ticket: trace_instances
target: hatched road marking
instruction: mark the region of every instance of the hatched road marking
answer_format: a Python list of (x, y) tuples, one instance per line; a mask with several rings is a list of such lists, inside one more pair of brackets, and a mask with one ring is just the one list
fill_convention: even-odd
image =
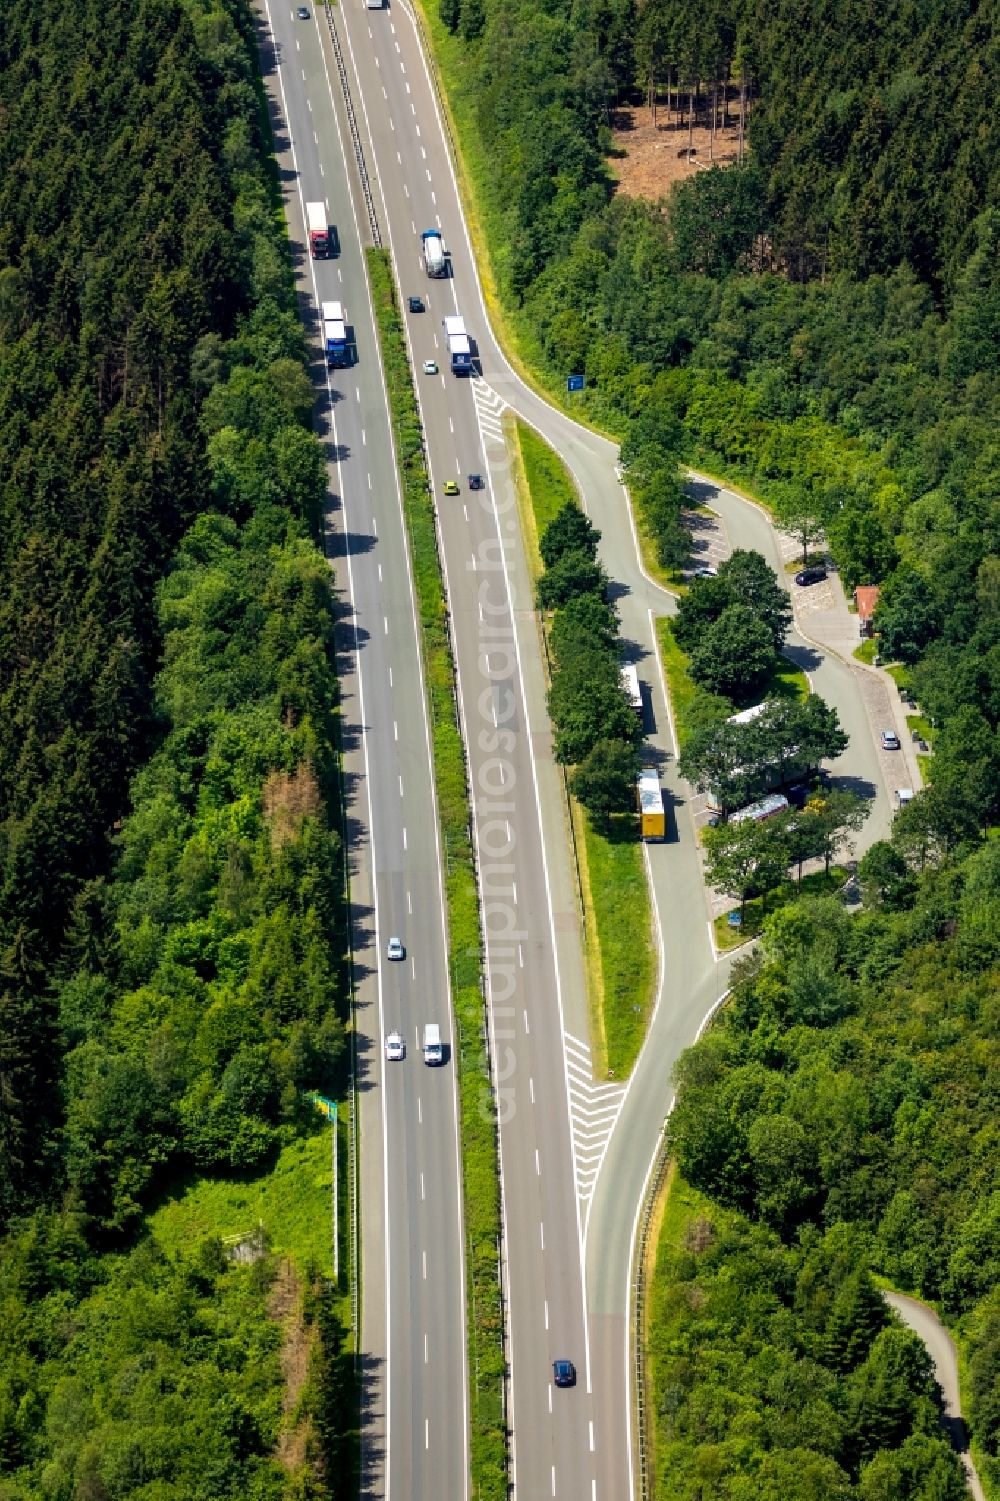
[(626, 1085), (595, 1083), (592, 1076), (591, 1050), (587, 1044), (567, 1032), (565, 1038), (567, 1072), (569, 1087), (570, 1119), (576, 1169), (576, 1188), (581, 1210), (582, 1227), (585, 1234), (591, 1199), (598, 1174), (626, 1092)]
[(504, 442), (504, 437), (501, 419), (507, 404), (482, 378), (477, 376), (471, 382), (477, 417), (484, 443), (491, 439), (500, 443)]

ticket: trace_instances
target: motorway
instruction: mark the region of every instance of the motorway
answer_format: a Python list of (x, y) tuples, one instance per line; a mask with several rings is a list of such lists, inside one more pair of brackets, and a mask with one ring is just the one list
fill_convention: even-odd
[[(441, 370), (417, 379), (439, 525), (474, 802), (503, 1175), (515, 1496), (521, 1500), (615, 1501), (634, 1494), (628, 1306), (635, 1220), (670, 1102), (672, 1066), (728, 985), (728, 962), (717, 959), (708, 927), (696, 844), (655, 644), (653, 620), (674, 605), (643, 571), (625, 493), (616, 476), (617, 447), (558, 412), (514, 374), (491, 333), (438, 107), (413, 15), (404, 0), (374, 12), (353, 0), (336, 15), (381, 233), (391, 249), (403, 295), (420, 293), (428, 311), (405, 317), (415, 371), (434, 358)], [(552, 443), (573, 473), (585, 507), (602, 532), (602, 558), (616, 586), (623, 635), (644, 681), (648, 743), (660, 764), (670, 824), (667, 843), (646, 850), (663, 963), (656, 1008), (644, 1049), (628, 1083), (592, 1080), (578, 914), (558, 770), (553, 766), (539, 645), (501, 419), (512, 408)], [(365, 1421), (393, 1462), (388, 1474), (371, 1465), (366, 1494), (457, 1498), (466, 1494), (456, 1453), (429, 1467), (419, 1461), (422, 1414), (436, 1435), (450, 1407), (454, 1435), (465, 1388), (459, 1330), (448, 1334), (431, 1384), (408, 1381), (407, 1368), (419, 1373), (420, 1334), (439, 1305), (448, 1315), (463, 1274), (452, 1258), (454, 1212), (421, 1220), (412, 1174), (422, 1169), (400, 1157), (436, 1140), (452, 1173), (446, 1123), (413, 1145), (413, 1060), (402, 1069), (399, 1093), (387, 1089), (386, 1141), (373, 1161), (377, 1114), (363, 1103), (366, 1359), (389, 1362), (388, 1400), (384, 1411), (376, 1380)], [(387, 672), (407, 649), (402, 606), (393, 615), (385, 603), (407, 599), (406, 561), (374, 357), (358, 335), (359, 361), (335, 406), (345, 488), (368, 467), (384, 490), (377, 531), (363, 520), (352, 557), (355, 610), (368, 638), (359, 656), (365, 693), (386, 694)], [(287, 10), (273, 15), (282, 49), (287, 108), (306, 198), (319, 174), (344, 246), (340, 263), (316, 266), (360, 326), (359, 231), (339, 196), (347, 187), (332, 153), (343, 102), (322, 74), (336, 78), (323, 13), (304, 23)], [(887, 823), (887, 800), (849, 673), (796, 639), (790, 644), (856, 737), (837, 772), (877, 789), (874, 829)], [(407, 726), (414, 760), (427, 767), (418, 724), (423, 701), (412, 677), (409, 711), (364, 700), (375, 807), (399, 805), (393, 781), (398, 742), (385, 744), (389, 718)], [(461, 311), (477, 344), (482, 378), (458, 380), (448, 370), (440, 319)], [(409, 880), (416, 844), (400, 851), (391, 827), (374, 818), (371, 839), (381, 861), (394, 846), (399, 875), (383, 884), (389, 907)], [(421, 268), (419, 232), (440, 225), (451, 255), (451, 277), (429, 282)], [(381, 1337), (374, 1256), (380, 1219), (389, 1222), (385, 1332)], [(770, 553), (773, 541), (750, 541), (757, 525), (749, 508), (725, 516), (731, 540)], [(575, 1360), (581, 1379), (575, 1391), (553, 1391), (550, 1362), (561, 1355)], [(416, 1248), (427, 1248), (439, 1299), (413, 1279)], [(445, 987), (440, 958), (426, 954), (420, 937), (421, 984)], [(440, 916), (426, 914), (408, 929), (439, 942)], [(381, 1209), (376, 1178), (384, 1149), (391, 1190)], [(473, 470), (487, 477), (486, 489), (471, 493), (465, 479)], [(400, 627), (373, 651), (383, 617)], [(429, 860), (431, 830), (424, 828), (424, 869), (431, 888)], [(445, 479), (460, 483), (459, 497), (443, 497)], [(361, 1004), (365, 1037), (377, 1038)]]
[[(338, 669), (341, 686), (356, 999), (362, 1218), (365, 1249), (362, 1364), (364, 1417), (363, 1494), (462, 1497), (467, 1493), (468, 1457), (465, 1385), (465, 1303), (455, 1069), (429, 1069), (422, 1062), (417, 1038), (424, 1022), (439, 1022), (445, 1041), (452, 1037), (441, 860), (415, 611), (389, 418), (361, 245), (326, 52), (315, 20), (304, 25), (287, 6), (265, 0), (259, 38), (304, 318), (317, 358), (317, 425), (330, 462), (325, 546), (332, 563), (338, 604)], [(357, 348), (351, 368), (327, 371), (319, 355), (318, 303), (330, 297), (343, 301)], [(323, 199), (339, 232), (339, 256), (313, 262), (305, 249), (304, 202)], [(408, 1055), (403, 1063), (384, 1063), (382, 1038), (395, 1028), (407, 1039)], [(404, 962), (388, 962), (385, 943), (395, 934), (408, 946)]]

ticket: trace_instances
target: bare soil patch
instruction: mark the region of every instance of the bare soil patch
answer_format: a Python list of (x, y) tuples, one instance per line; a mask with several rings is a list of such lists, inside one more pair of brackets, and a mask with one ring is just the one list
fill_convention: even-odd
[(689, 154), (689, 131), (676, 112), (669, 114), (661, 103), (654, 123), (651, 108), (644, 106), (617, 110), (613, 116), (613, 139), (615, 150), (626, 154), (612, 158), (610, 166), (618, 181), (618, 191), (624, 195), (656, 202), (666, 197), (674, 183), (691, 177), (713, 165), (728, 166), (736, 163), (739, 149), (738, 105), (730, 101), (729, 126), (723, 128), (721, 104), (713, 145), (711, 128), (700, 119), (690, 134), (691, 149)]
[(293, 1263), (282, 1259), (270, 1294), (268, 1309), (269, 1317), (282, 1327), (280, 1359), (284, 1381), (282, 1404), (285, 1420), (278, 1437), (277, 1459), (288, 1472), (293, 1473), (309, 1459), (312, 1421), (307, 1417), (296, 1420), (296, 1409), (308, 1376), (312, 1336), (303, 1316), (299, 1281)]

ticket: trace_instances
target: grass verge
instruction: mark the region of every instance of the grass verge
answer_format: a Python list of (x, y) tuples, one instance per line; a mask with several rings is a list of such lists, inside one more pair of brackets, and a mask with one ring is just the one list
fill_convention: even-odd
[(572, 810), (580, 861), (587, 922), (588, 952), (588, 981), (591, 986), (593, 1064), (596, 1077), (626, 1078), (639, 1054), (652, 1011), (655, 977), (652, 920), (647, 881), (637, 820), (630, 814), (614, 818), (610, 835), (594, 829), (586, 812), (572, 799)]
[(314, 1134), (285, 1146), (271, 1171), (259, 1178), (243, 1181), (209, 1178), (194, 1178), (180, 1194), (161, 1205), (149, 1219), (149, 1229), (167, 1253), (178, 1254), (203, 1239), (238, 1237), (262, 1227), (272, 1254), (289, 1257), (304, 1276), (311, 1268), (327, 1279), (332, 1276), (331, 1205), (332, 1172), (330, 1127), (319, 1123)]
[[(654, 999), (655, 970), (652, 948), (652, 913), (637, 820), (633, 817), (615, 818), (610, 834), (595, 828), (575, 799), (569, 797), (584, 915), (586, 970), (594, 1073), (599, 1078), (612, 1070), (616, 1077), (627, 1076), (641, 1047)], [(565, 502), (579, 503), (570, 473), (552, 448), (528, 425), (516, 418), (509, 427), (514, 447), (519, 510), (532, 586), (543, 569), (537, 540)], [(635, 942), (638, 932), (648, 935), (645, 946)]]
[(479, 913), (470, 826), (466, 764), (456, 711), (455, 672), (447, 631), (446, 607), (418, 412), (388, 253), (370, 248), (366, 255), (387, 386), (419, 614), (422, 653), (430, 710), (434, 765), (445, 866), (450, 972), (455, 1017), (459, 1089), (467, 1279), (467, 1323), (469, 1347), (472, 1494), (479, 1501), (506, 1501), (507, 1459), (503, 1406), (504, 1359), (503, 1314), (499, 1278), (500, 1213), (496, 1119), (484, 1041), (484, 1013)]
[(766, 917), (779, 909), (793, 904), (803, 896), (817, 896), (835, 894), (848, 878), (847, 870), (839, 866), (832, 866), (830, 872), (820, 871), (804, 876), (800, 884), (788, 879), (761, 897), (749, 899), (745, 906), (742, 924), (738, 927), (730, 926), (730, 912), (739, 912), (738, 905), (714, 919), (715, 944), (720, 953), (736, 948), (759, 935), (762, 930)]

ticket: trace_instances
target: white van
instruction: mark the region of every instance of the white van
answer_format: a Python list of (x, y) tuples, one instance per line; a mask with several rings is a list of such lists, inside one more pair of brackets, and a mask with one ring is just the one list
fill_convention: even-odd
[(425, 1064), (430, 1065), (437, 1065), (443, 1063), (443, 1050), (439, 1024), (428, 1023), (424, 1025), (422, 1050)]

